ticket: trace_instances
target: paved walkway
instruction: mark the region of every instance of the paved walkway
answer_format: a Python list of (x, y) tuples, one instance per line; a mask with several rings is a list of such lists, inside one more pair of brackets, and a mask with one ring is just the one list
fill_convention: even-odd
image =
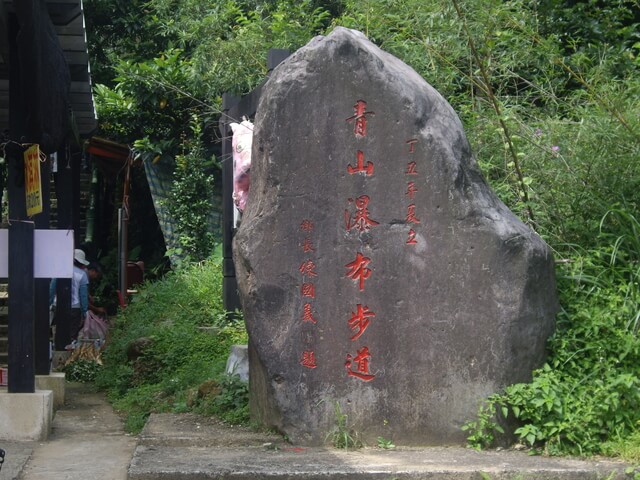
[[(136, 437), (125, 434), (121, 421), (106, 400), (103, 394), (94, 392), (89, 385), (67, 383), (65, 407), (56, 412), (51, 433), (47, 442), (34, 444), (33, 452), (22, 473), (20, 480), (126, 480), (128, 467), (137, 441)], [(10, 451), (6, 457), (10, 459)]]
[(370, 448), (348, 451), (329, 448), (309, 448), (293, 446), (283, 443), (281, 438), (253, 432), (240, 428), (233, 429), (218, 423), (214, 420), (190, 415), (157, 414), (151, 416), (140, 437), (129, 471), (129, 480), (156, 480), (160, 479), (183, 480), (384, 480), (596, 480), (628, 479), (624, 464), (607, 460), (593, 461), (535, 456), (519, 451), (489, 451), (481, 452), (461, 447), (397, 448), (389, 450)]
[(49, 440), (42, 443), (6, 443), (1, 446), (7, 450), (7, 460), (0, 474), (0, 480), (166, 480), (255, 480), (267, 478), (271, 480), (424, 480), (428, 479), (465, 480), (600, 480), (629, 479), (624, 473), (626, 465), (612, 461), (588, 461), (562, 458), (532, 457), (523, 452), (507, 451), (478, 452), (460, 447), (438, 448), (398, 448), (391, 450), (372, 448), (350, 451), (327, 448), (305, 448), (285, 444), (280, 437), (237, 427), (229, 427), (214, 419), (188, 414), (153, 414), (138, 438), (124, 434), (122, 423), (102, 394), (94, 392), (91, 387), (79, 384), (67, 384), (65, 407), (57, 412)]

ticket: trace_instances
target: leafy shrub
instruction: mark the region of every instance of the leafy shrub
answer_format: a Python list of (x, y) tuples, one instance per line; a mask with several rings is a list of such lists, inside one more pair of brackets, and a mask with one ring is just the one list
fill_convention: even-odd
[(203, 413), (211, 415), (215, 415), (229, 423), (234, 425), (241, 424), (247, 424), (249, 421), (249, 411), (248, 407), (249, 395), (248, 384), (240, 379), (239, 375), (226, 375), (221, 378), (219, 384), (221, 391), (214, 397), (205, 397), (198, 402), (196, 408), (197, 412)]
[[(502, 394), (492, 396), (482, 408), (478, 420), (468, 423), (469, 441), (477, 448), (491, 445), (495, 427), (495, 409), (499, 406), (504, 416), (513, 415), (521, 425), (515, 432), (523, 443), (551, 454), (567, 453), (581, 455), (617, 452), (634, 458), (640, 445), (637, 434), (640, 422), (640, 346), (638, 336), (640, 265), (637, 244), (637, 221), (629, 211), (616, 209), (604, 218), (598, 238), (604, 243), (600, 247), (574, 254), (571, 262), (563, 264), (559, 273), (561, 301), (565, 307), (558, 317), (557, 330), (549, 342), (550, 354), (544, 367), (535, 372), (531, 383), (508, 386)], [(613, 236), (605, 227), (607, 223), (614, 224), (618, 234)], [(613, 245), (607, 244), (614, 239)]]
[(176, 157), (176, 166), (174, 172), (174, 181), (165, 204), (174, 221), (173, 229), (178, 237), (178, 251), (167, 254), (189, 261), (201, 261), (207, 258), (212, 254), (214, 246), (214, 236), (212, 232), (210, 218), (212, 214), (214, 192), (213, 187), (213, 176), (207, 173), (213, 163), (207, 159), (201, 139), (201, 129), (196, 119), (193, 123), (194, 139), (184, 145), (186, 151)]
[[(103, 354), (104, 370), (96, 380), (98, 387), (105, 390), (116, 408), (128, 416), (127, 425), (133, 431), (138, 431), (144, 424), (143, 420), (150, 412), (189, 411), (196, 407), (189, 399), (190, 393), (206, 380), (223, 379), (226, 361), (231, 345), (246, 343), (246, 332), (242, 320), (228, 320), (222, 307), (221, 283), (222, 277), (220, 262), (216, 259), (189, 265), (168, 274), (164, 279), (143, 285), (131, 304), (119, 315), (112, 330), (111, 340)], [(223, 413), (231, 418), (234, 414), (231, 410), (242, 411), (248, 398), (238, 388), (222, 392), (228, 398), (230, 391), (239, 394), (233, 405), (228, 406), (228, 399), (218, 401), (228, 408), (212, 409), (208, 413)], [(149, 340), (133, 355), (130, 345), (142, 338)], [(244, 413), (237, 413), (237, 419), (245, 421)]]
[(66, 381), (86, 383), (94, 382), (100, 374), (102, 370), (102, 366), (94, 361), (82, 359), (78, 359), (66, 365), (62, 370), (65, 374)]

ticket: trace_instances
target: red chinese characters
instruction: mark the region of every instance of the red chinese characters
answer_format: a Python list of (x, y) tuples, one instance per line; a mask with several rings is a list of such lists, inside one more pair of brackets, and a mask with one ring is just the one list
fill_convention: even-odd
[(345, 367), (348, 375), (367, 382), (372, 380), (376, 377), (370, 373), (369, 364), (371, 357), (368, 347), (365, 346), (358, 350), (356, 355), (354, 358), (351, 354), (347, 354), (347, 359), (345, 363)]
[(351, 329), (354, 333), (351, 338), (352, 341), (358, 339), (365, 331), (369, 325), (370, 321), (370, 318), (375, 317), (375, 313), (366, 306), (360, 305), (362, 304), (357, 304), (356, 312), (352, 312), (352, 315), (348, 323)]
[(314, 318), (312, 308), (312, 304), (310, 303), (305, 303), (303, 306), (303, 322), (309, 322), (315, 324), (317, 323), (317, 320)]
[(303, 282), (301, 286), (301, 293), (303, 297), (314, 298), (315, 298), (315, 284), (314, 284), (310, 282)]
[(303, 351), (300, 363), (303, 366), (311, 369), (315, 369), (317, 366), (315, 355), (315, 351), (306, 350), (304, 351)]
[[(413, 179), (407, 179), (407, 188), (404, 195), (409, 198), (410, 204), (407, 205), (407, 209), (405, 219), (406, 224), (419, 224), (420, 222), (416, 212), (416, 204), (413, 202), (418, 192), (418, 189), (416, 183)], [(414, 160), (407, 163), (405, 172), (406, 177), (418, 175), (417, 163)], [(405, 245), (417, 245), (417, 234), (414, 228), (409, 228)], [(409, 155), (411, 155), (415, 153), (418, 140), (413, 138), (406, 141)]]
[[(366, 195), (362, 195), (355, 200), (356, 213), (353, 219), (348, 210), (345, 210), (345, 226), (348, 231), (354, 228), (361, 232), (368, 231), (371, 227), (379, 225), (380, 223), (370, 218), (370, 214), (368, 209), (369, 197)], [(353, 199), (349, 199), (349, 203), (353, 203)]]
[(314, 226), (312, 222), (310, 220), (306, 219), (301, 222), (300, 229), (305, 232), (310, 233), (313, 231)]
[(407, 209), (406, 222), (409, 223), (420, 223), (420, 221), (416, 216), (415, 209), (416, 211), (416, 205), (414, 204), (410, 204)]
[[(310, 324), (310, 326), (317, 324), (317, 319), (314, 313), (313, 301), (316, 296), (316, 286), (312, 280), (318, 276), (317, 266), (312, 258), (308, 257), (298, 265), (298, 270), (302, 277), (302, 282), (300, 286), (300, 294), (303, 300), (302, 313), (301, 320), (303, 324)], [(313, 343), (313, 332), (307, 329), (303, 330), (303, 341), (305, 350), (303, 351), (299, 362), (301, 366), (310, 369), (314, 369), (318, 366), (315, 352), (311, 347)], [(314, 229), (313, 223), (310, 220), (306, 219), (300, 223), (300, 230), (306, 234), (303, 241), (300, 245), (303, 253), (308, 254), (315, 252), (311, 236)]]
[(302, 248), (304, 253), (308, 253), (316, 251), (310, 238), (305, 238), (303, 241)]
[(414, 138), (415, 139), (410, 139), (406, 141), (406, 145), (407, 143), (409, 146), (409, 153), (414, 153), (415, 151), (415, 145), (417, 144), (418, 140)]
[(315, 277), (318, 275), (315, 271), (316, 266), (314, 262), (311, 260), (306, 260), (300, 265), (299, 270), (303, 276), (310, 277)]
[(411, 181), (410, 180), (407, 184), (407, 190), (405, 194), (407, 196), (412, 200), (413, 200), (418, 190), (415, 184), (415, 182)]
[(367, 133), (367, 115), (375, 115), (375, 112), (366, 112), (366, 107), (367, 103), (362, 100), (358, 100), (354, 106), (354, 115), (346, 119), (347, 122), (355, 121), (354, 130), (354, 134), (358, 137), (365, 137)]
[[(344, 210), (344, 218), (346, 231), (356, 230), (360, 234), (369, 232), (380, 223), (371, 216), (369, 209), (371, 199), (368, 194), (363, 193), (353, 198), (348, 198), (349, 208)], [(358, 349), (356, 355), (347, 352), (345, 366), (348, 376), (367, 382), (372, 380), (376, 377), (370, 370), (371, 355), (368, 346), (363, 346)], [(355, 310), (346, 319), (346, 323), (351, 332), (349, 341), (354, 342), (361, 340), (376, 314), (363, 303), (356, 302)], [(345, 279), (353, 280), (358, 286), (359, 292), (363, 294), (365, 287), (365, 283), (371, 276), (373, 271), (369, 266), (371, 259), (358, 250), (355, 259), (345, 265), (346, 271)], [(367, 103), (363, 100), (358, 100), (354, 106), (354, 115), (348, 118), (347, 122), (354, 121), (354, 133), (357, 140), (367, 136), (367, 116), (375, 114), (367, 110)], [(365, 159), (365, 151), (356, 148), (356, 164), (349, 163), (347, 167), (347, 173), (351, 175), (360, 174), (367, 178), (373, 176), (375, 169), (374, 163)]]
[(408, 234), (408, 238), (407, 239), (406, 244), (413, 245), (417, 244), (416, 235), (416, 233), (414, 229), (410, 229)]
[(361, 253), (357, 251), (356, 259), (353, 261), (345, 265), (348, 271), (346, 276), (358, 282), (360, 291), (364, 291), (364, 281), (371, 276), (372, 270), (367, 267), (371, 260), (370, 258), (366, 257)]
[(356, 155), (357, 159), (357, 163), (354, 168), (350, 163), (347, 167), (347, 173), (352, 174), (362, 173), (366, 176), (372, 176), (374, 172), (374, 165), (371, 161), (367, 161), (365, 166), (365, 159), (363, 151), (358, 150)]

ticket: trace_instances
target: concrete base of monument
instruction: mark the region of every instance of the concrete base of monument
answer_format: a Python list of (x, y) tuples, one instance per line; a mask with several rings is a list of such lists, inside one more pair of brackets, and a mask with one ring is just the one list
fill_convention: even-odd
[(316, 480), (347, 479), (352, 480), (385, 479), (421, 480), (428, 479), (466, 480), (485, 478), (496, 480), (516, 479), (525, 480), (558, 480), (623, 479), (628, 464), (604, 459), (599, 461), (537, 456), (530, 456), (526, 452), (510, 450), (480, 452), (462, 447), (395, 448), (386, 450), (374, 447), (346, 451), (328, 447), (299, 447), (288, 444), (274, 434), (256, 432), (248, 428), (227, 426), (214, 419), (188, 414), (152, 414), (141, 434), (128, 471), (128, 480), (155, 480), (159, 478), (186, 479), (227, 479)]
[(35, 380), (36, 390), (51, 390), (53, 393), (53, 408), (55, 412), (63, 406), (64, 406), (65, 396), (65, 374), (60, 372), (54, 372), (47, 375), (36, 375)]
[(34, 393), (8, 393), (4, 386), (0, 391), (0, 440), (13, 441), (37, 441), (46, 440), (50, 432), (53, 416), (53, 392), (49, 390), (38, 390)]

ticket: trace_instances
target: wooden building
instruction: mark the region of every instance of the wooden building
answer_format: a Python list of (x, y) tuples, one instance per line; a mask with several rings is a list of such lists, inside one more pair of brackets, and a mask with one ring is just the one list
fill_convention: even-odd
[[(9, 201), (8, 310), (9, 320), (8, 339), (9, 393), (26, 393), (34, 391), (34, 375), (49, 373), (49, 352), (48, 279), (33, 278), (33, 229), (50, 229), (49, 204), (50, 177), (53, 172), (57, 203), (57, 229), (77, 230), (78, 220), (79, 177), (82, 157), (81, 142), (95, 130), (97, 120), (93, 101), (83, 11), (81, 0), (0, 0), (0, 155), (5, 160), (6, 174), (0, 192), (6, 187)], [(41, 172), (42, 212), (28, 217), (26, 211), (23, 151), (30, 144), (38, 144), (42, 153)], [(57, 285), (58, 309), (70, 309), (70, 279), (61, 279)], [(62, 336), (55, 348), (64, 348)], [(55, 153), (58, 161), (53, 163), (50, 155)]]

